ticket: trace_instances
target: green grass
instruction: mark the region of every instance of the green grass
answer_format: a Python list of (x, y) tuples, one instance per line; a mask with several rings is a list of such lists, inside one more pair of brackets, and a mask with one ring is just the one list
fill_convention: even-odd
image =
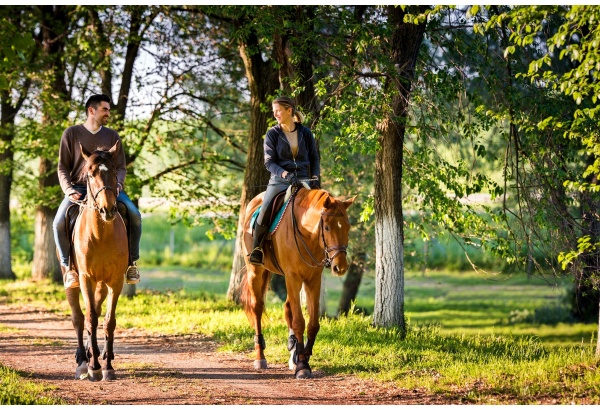
[(56, 398), (47, 397), (47, 392), (53, 388), (45, 384), (35, 383), (28, 381), (26, 374), (14, 370), (0, 364), (0, 405), (56, 405), (67, 404), (63, 401)]
[[(566, 282), (551, 287), (545, 281), (531, 279), (518, 275), (484, 275), (471, 272), (462, 273), (430, 272), (426, 274), (407, 272), (405, 280), (406, 316), (409, 323), (406, 339), (402, 339), (397, 330), (373, 328), (371, 315), (353, 314), (341, 319), (323, 319), (311, 365), (330, 374), (353, 374), (368, 378), (390, 381), (404, 388), (425, 388), (432, 392), (459, 398), (470, 403), (504, 403), (508, 400), (519, 403), (535, 403), (535, 396), (552, 396), (560, 403), (583, 402), (600, 403), (600, 372), (596, 372), (600, 362), (594, 357), (597, 325), (561, 323), (543, 325), (520, 319), (533, 317), (528, 313), (550, 306), (561, 307)], [(117, 320), (119, 327), (145, 329), (150, 332), (164, 334), (204, 334), (220, 342), (222, 350), (250, 353), (253, 347), (253, 332), (241, 310), (224, 298), (229, 278), (229, 272), (173, 268), (144, 268), (138, 294), (133, 298), (122, 297), (119, 301)], [(69, 311), (61, 287), (49, 283), (15, 282), (0, 281), (0, 303), (32, 304), (67, 315)], [(263, 326), (267, 346), (266, 355), (269, 362), (287, 363), (288, 353), (286, 347), (287, 332), (280, 301), (271, 293), (267, 297), (268, 313)], [(356, 305), (373, 312), (373, 278), (366, 274)], [(327, 273), (328, 313), (335, 313), (342, 281)]]

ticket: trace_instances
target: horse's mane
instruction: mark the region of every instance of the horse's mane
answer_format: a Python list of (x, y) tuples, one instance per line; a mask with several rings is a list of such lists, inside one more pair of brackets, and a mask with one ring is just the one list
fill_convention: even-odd
[[(298, 200), (295, 204), (295, 206), (304, 209), (323, 207), (324, 201), (329, 197), (331, 201), (332, 201), (342, 209), (339, 204), (337, 200), (328, 192), (324, 190), (308, 190), (302, 189), (298, 194), (297, 198)], [(304, 192), (304, 195), (301, 194)]]

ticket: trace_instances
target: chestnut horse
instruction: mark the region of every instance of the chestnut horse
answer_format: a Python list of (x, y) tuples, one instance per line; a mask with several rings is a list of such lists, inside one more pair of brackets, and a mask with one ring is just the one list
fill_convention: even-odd
[[(117, 173), (114, 163), (114, 157), (117, 151), (117, 143), (108, 151), (96, 151), (91, 154), (80, 145), (82, 154), (86, 161), (82, 173), (87, 182), (87, 196), (85, 202), (80, 202), (80, 213), (74, 227), (72, 254), (75, 268), (79, 275), (80, 288), (66, 289), (67, 299), (71, 308), (73, 325), (77, 334), (78, 346), (76, 357), (77, 364), (76, 379), (87, 377), (90, 381), (115, 379), (115, 373), (111, 363), (114, 358), (113, 346), (116, 323), (115, 313), (117, 304), (124, 282), (124, 275), (128, 265), (128, 242), (125, 224), (117, 209)], [(102, 357), (105, 361), (101, 367), (97, 335), (97, 329), (103, 302), (107, 298), (107, 309), (104, 321), (105, 342)], [(82, 293), (86, 311), (85, 320), (80, 304), (79, 293)], [(84, 326), (87, 331), (86, 349), (83, 343), (83, 334)]]
[[(350, 225), (346, 210), (355, 199), (344, 201), (334, 198), (325, 190), (314, 190), (300, 189), (293, 194), (276, 231), (271, 234), (272, 247), (264, 246), (264, 267), (250, 264), (247, 256), (252, 247), (252, 215), (262, 203), (264, 192), (258, 195), (247, 205), (244, 226), (244, 239), (246, 266), (246, 274), (242, 282), (241, 300), (246, 314), (255, 331), (255, 358), (254, 365), (256, 369), (267, 368), (267, 363), (264, 355), (265, 343), (262, 333), (261, 319), (265, 308), (265, 297), (272, 272), (285, 275), (287, 295), (284, 305), (285, 317), (289, 330), (288, 349), (291, 353), (289, 365), (291, 370), (295, 370), (296, 378), (308, 378), (312, 376), (309, 361), (319, 328), (319, 304), (322, 272), (325, 266), (330, 266), (333, 274), (339, 276), (343, 275), (348, 267), (346, 255)], [(302, 313), (300, 293), (303, 285), (306, 293), (306, 302), (309, 317), (306, 346), (304, 342), (305, 320)]]

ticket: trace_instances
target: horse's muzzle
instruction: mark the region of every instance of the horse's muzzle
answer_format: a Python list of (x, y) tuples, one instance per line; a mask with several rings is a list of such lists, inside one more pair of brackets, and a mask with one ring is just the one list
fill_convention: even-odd
[(345, 254), (343, 254), (333, 260), (331, 264), (331, 271), (334, 276), (343, 276), (346, 272), (348, 268), (348, 264), (346, 259)]
[(117, 212), (117, 206), (113, 206), (109, 208), (105, 207), (99, 208), (99, 212), (103, 221), (108, 222), (109, 222), (113, 221), (115, 217)]

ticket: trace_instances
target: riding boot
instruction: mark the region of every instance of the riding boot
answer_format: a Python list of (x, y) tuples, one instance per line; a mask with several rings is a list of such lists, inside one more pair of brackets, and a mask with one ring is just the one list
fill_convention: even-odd
[(71, 263), (69, 263), (69, 267), (65, 269), (65, 271), (63, 274), (63, 279), (64, 287), (65, 289), (72, 288), (78, 288), (80, 287), (79, 280), (79, 276), (77, 271), (72, 267)]
[(264, 238), (269, 229), (269, 225), (263, 225), (256, 223), (255, 228), (253, 239), (253, 249), (249, 256), (249, 262), (254, 265), (262, 266), (264, 262), (264, 255), (263, 251), (261, 247)]

